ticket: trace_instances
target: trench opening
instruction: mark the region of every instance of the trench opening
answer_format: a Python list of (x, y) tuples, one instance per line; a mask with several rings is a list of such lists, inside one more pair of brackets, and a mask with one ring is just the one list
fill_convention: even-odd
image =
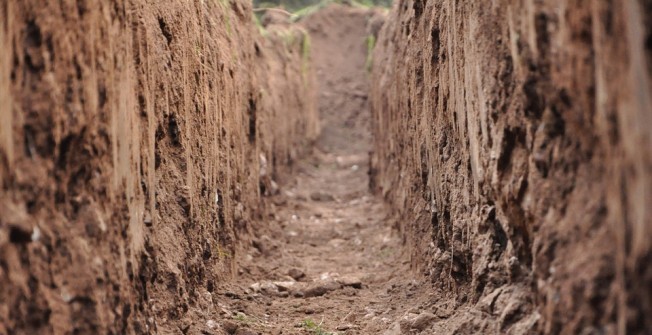
[(68, 1), (4, 0), (0, 10), (0, 334), (184, 334), (221, 335), (284, 334), (326, 335), (363, 334), (639, 334), (652, 330), (652, 281), (649, 212), (652, 207), (651, 62), (650, 6), (642, 1), (558, 4), (542, 1), (358, 0), (272, 0), (150, 1), (146, 0)]

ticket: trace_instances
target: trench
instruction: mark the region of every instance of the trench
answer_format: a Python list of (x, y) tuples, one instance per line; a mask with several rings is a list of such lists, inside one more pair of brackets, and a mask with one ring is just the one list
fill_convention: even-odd
[(652, 326), (651, 214), (652, 202), (652, 89), (651, 8), (645, 1), (576, 3), (529, 1), (486, 2), (398, 0), (388, 9), (350, 1), (325, 1), (296, 12), (257, 8), (249, 0), (181, 1), (109, 0), (104, 2), (0, 0), (0, 334), (384, 334), (647, 334)]

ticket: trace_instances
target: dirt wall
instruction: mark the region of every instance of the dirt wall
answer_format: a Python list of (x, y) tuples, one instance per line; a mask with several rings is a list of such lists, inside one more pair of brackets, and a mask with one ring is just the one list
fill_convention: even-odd
[[(250, 1), (65, 1), (57, 2), (0, 0), (0, 224), (0, 334), (91, 333), (199, 333), (216, 328), (213, 316), (219, 308), (214, 288), (231, 274), (238, 241), (246, 241), (260, 206), (262, 161), (286, 156), (287, 149), (315, 139), (315, 117), (309, 89), (301, 78), (311, 70), (287, 66), (276, 80), (287, 79), (287, 91), (261, 93), (268, 83), (251, 69), (281, 61), (301, 64), (301, 47), (262, 40), (252, 22)], [(297, 131), (273, 135), (285, 142), (271, 145), (264, 128), (278, 123)], [(289, 51), (284, 59), (267, 58), (260, 50), (262, 46)]]
[(321, 130), (317, 109), (315, 74), (313, 63), (314, 52), (310, 37), (307, 32), (299, 27), (282, 23), (267, 25), (262, 32), (264, 38), (260, 38), (256, 48), (258, 77), (260, 79), (259, 95), (264, 112), (258, 122), (260, 131), (261, 152), (264, 156), (263, 162), (266, 162), (264, 183), (270, 183), (274, 180), (278, 181), (283, 171), (288, 172), (297, 158), (306, 155), (319, 135)]
[(651, 30), (649, 1), (568, 2), (564, 1), (439, 1), (397, 0), (374, 52), (372, 108), (375, 142), (372, 163), (373, 184), (407, 220), (401, 227), (412, 250), (413, 268), (431, 277), (433, 286), (456, 301), (455, 328), (439, 329), (444, 332), (483, 333), (640, 333), (652, 327), (648, 316), (652, 313), (651, 273), (652, 143)]

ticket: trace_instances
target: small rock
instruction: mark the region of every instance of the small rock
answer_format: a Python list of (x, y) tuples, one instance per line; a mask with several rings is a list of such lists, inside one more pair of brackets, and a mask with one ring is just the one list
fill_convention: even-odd
[(225, 293), (224, 291), (224, 296), (228, 297), (232, 299), (241, 299), (240, 295), (239, 295), (236, 293), (230, 291), (226, 291)]
[(275, 205), (278, 206), (283, 206), (287, 204), (287, 198), (283, 197), (277, 197), (272, 200)]
[(288, 271), (288, 275), (293, 278), (293, 279), (298, 281), (306, 276), (304, 272), (301, 270), (297, 268), (293, 268)]
[(273, 283), (277, 288), (278, 291), (283, 292), (288, 292), (294, 286), (295, 282), (289, 281), (278, 281)]
[(307, 289), (304, 293), (304, 297), (308, 298), (309, 297), (316, 297), (321, 296), (327, 293), (341, 288), (340, 284), (334, 281), (330, 281), (326, 282), (316, 283)]
[[(290, 295), (288, 291), (280, 291), (282, 292), (278, 292), (277, 295), (278, 297), (285, 298), (289, 297), (289, 295)], [(270, 304), (271, 306), (271, 301)]]
[(334, 201), (334, 197), (331, 194), (323, 192), (324, 191), (315, 191), (317, 192), (313, 192), (310, 196), (311, 200), (316, 201), (325, 202), (330, 201)]
[(278, 290), (277, 286), (270, 282), (265, 282), (261, 283), (261, 291), (264, 293), (271, 294), (275, 294), (279, 291)]
[(239, 327), (240, 326), (236, 323), (228, 320), (226, 321), (224, 321), (222, 327), (224, 331), (228, 334), (235, 334), (237, 331)]
[(31, 236), (31, 238), (32, 242), (36, 242), (40, 240), (41, 234), (40, 230), (38, 226), (35, 226), (33, 229)]
[(343, 324), (345, 325), (340, 325), (335, 329), (339, 331), (345, 331), (354, 328), (354, 325), (350, 324)]
[(258, 335), (258, 333), (249, 329), (244, 328), (240, 328), (236, 331), (235, 335)]
[(347, 287), (352, 287), (357, 289), (361, 289), (362, 287), (362, 283), (361, 279), (355, 276), (349, 275), (347, 276), (343, 276), (337, 279), (337, 282), (341, 284), (342, 286)]
[(305, 307), (305, 308), (299, 310), (299, 311), (304, 313), (305, 314), (310, 315), (315, 313), (315, 310), (314, 309), (309, 307)]
[(261, 290), (261, 284), (257, 282), (258, 283), (251, 284), (249, 288), (254, 292), (260, 292)]
[(401, 335), (402, 333), (401, 328), (399, 322), (395, 322), (392, 327), (384, 332), (383, 335)]
[(412, 320), (411, 324), (411, 328), (420, 331), (422, 331), (431, 325), (434, 321), (438, 320), (437, 316), (431, 313), (427, 312), (421, 312), (417, 317)]
[(144, 223), (147, 227), (151, 227), (152, 225), (152, 219), (151, 215), (149, 211), (146, 211), (144, 217)]
[(270, 191), (272, 195), (276, 195), (280, 193), (280, 189), (277, 183), (273, 180), (271, 180), (270, 185)]
[(210, 329), (215, 329), (213, 328), (217, 327), (217, 323), (213, 320), (209, 320), (206, 322), (206, 326)]

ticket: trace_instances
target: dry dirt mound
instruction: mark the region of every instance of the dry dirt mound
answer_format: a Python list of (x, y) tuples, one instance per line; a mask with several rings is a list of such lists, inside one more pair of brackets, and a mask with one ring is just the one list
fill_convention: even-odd
[[(260, 188), (281, 164), (260, 171), (263, 161), (287, 161), (290, 150), (299, 151), (317, 136), (315, 108), (312, 103), (311, 69), (302, 66), (302, 44), (286, 44), (279, 38), (258, 42), (252, 21), (250, 1), (147, 1), (55, 2), (10, 0), (0, 3), (0, 275), (0, 334), (198, 333), (215, 326), (206, 322), (214, 312), (211, 292), (230, 275), (238, 241), (246, 241), (253, 217), (260, 206)], [(272, 90), (266, 80), (271, 76), (284, 84), (285, 91)], [(273, 132), (281, 125), (294, 132)]]
[(412, 268), (426, 272), (442, 296), (452, 296), (461, 307), (449, 322), (461, 321), (453, 331), (460, 333), (642, 333), (652, 329), (651, 215), (652, 201), (652, 140), (650, 110), (652, 99), (650, 52), (650, 8), (637, 1), (566, 4), (562, 1), (516, 3), (481, 1), (468, 2), (403, 0), (396, 2), (374, 53), (372, 105), (375, 142), (372, 163), (375, 185), (406, 219), (402, 226), (412, 247)]

